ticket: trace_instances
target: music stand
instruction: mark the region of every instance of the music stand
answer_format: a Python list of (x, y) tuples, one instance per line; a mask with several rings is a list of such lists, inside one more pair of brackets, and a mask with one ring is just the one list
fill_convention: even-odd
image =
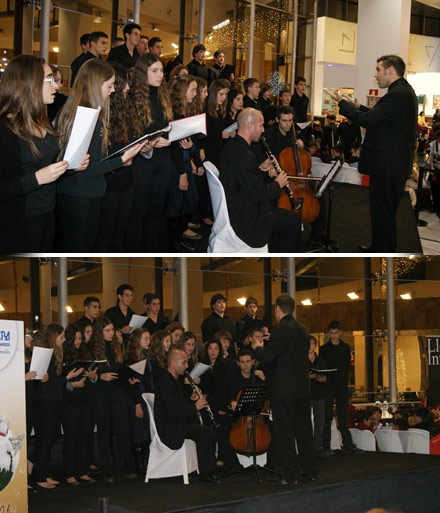
[(277, 474), (276, 472), (257, 465), (256, 460), (256, 451), (255, 422), (256, 416), (260, 414), (266, 400), (267, 393), (266, 392), (266, 385), (257, 385), (253, 386), (244, 387), (234, 411), (235, 416), (241, 417), (244, 416), (252, 416), (252, 445), (253, 463), (251, 467), (245, 470), (247, 472), (252, 472), (256, 477), (259, 484), (263, 483), (259, 474), (259, 469)]
[(344, 162), (341, 156), (332, 166), (326, 175), (323, 176), (315, 194), (318, 199), (323, 196), (327, 189), (329, 190), (329, 198), (327, 210), (326, 229), (326, 233), (324, 245), (322, 245), (318, 250), (310, 251), (315, 252), (324, 250), (326, 252), (333, 252), (337, 250), (329, 244), (330, 239), (331, 221), (335, 188), (333, 182), (336, 176), (342, 167)]

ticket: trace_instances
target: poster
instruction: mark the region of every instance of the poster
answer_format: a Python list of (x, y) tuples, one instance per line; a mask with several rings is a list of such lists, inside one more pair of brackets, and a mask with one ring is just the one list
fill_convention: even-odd
[[(336, 115), (337, 119), (339, 119), (339, 110), (338, 103), (330, 97), (331, 96), (324, 91), (323, 90), (322, 107), (322, 115), (326, 116), (328, 113), (332, 113)], [(354, 88), (339, 88), (340, 93), (354, 99)], [(330, 91), (334, 91), (336, 88), (325, 88)]]
[[(25, 513), (28, 507), (27, 502), (27, 465), (26, 442), (26, 428), (24, 362), (24, 326), (22, 321), (0, 320), (0, 389), (1, 393), (0, 410), (0, 513)], [(14, 393), (4, 393), (8, 390)]]

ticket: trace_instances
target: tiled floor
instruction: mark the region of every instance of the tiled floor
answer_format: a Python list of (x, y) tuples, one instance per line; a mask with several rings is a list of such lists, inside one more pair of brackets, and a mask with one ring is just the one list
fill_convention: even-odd
[(435, 213), (425, 211), (421, 212), (419, 218), (429, 223), (426, 227), (419, 227), (418, 229), (423, 250), (424, 255), (436, 255), (440, 254), (440, 220)]

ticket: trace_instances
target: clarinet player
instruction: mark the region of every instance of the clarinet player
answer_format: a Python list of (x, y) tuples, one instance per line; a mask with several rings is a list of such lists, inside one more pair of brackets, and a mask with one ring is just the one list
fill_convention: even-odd
[(183, 351), (175, 348), (169, 352), (167, 371), (160, 380), (157, 386), (155, 395), (154, 414), (157, 430), (161, 441), (171, 449), (175, 450), (180, 448), (183, 444), (185, 439), (191, 439), (196, 442), (199, 471), (199, 480), (210, 484), (220, 484), (219, 480), (213, 472), (216, 467), (214, 437), (214, 431), (210, 427), (199, 424), (198, 412), (208, 406), (205, 396), (199, 397), (194, 391), (190, 399), (185, 392), (183, 377), (188, 366), (188, 355)]

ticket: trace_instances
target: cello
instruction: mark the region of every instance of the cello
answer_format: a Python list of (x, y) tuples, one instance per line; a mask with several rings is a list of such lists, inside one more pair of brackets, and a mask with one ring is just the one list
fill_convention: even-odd
[[(297, 177), (297, 179), (291, 180), (290, 188), (295, 199), (300, 203), (302, 197), (302, 207), (301, 211), (303, 224), (312, 222), (318, 217), (320, 208), (319, 202), (309, 184), (307, 178), (311, 170), (311, 158), (306, 150), (298, 148), (296, 134), (293, 126), (290, 132), (292, 139), (292, 145), (283, 149), (279, 156), (279, 163), (287, 175)], [(290, 201), (287, 195), (282, 192), (277, 204), (278, 208), (290, 209)], [(305, 176), (305, 180), (300, 178)]]

